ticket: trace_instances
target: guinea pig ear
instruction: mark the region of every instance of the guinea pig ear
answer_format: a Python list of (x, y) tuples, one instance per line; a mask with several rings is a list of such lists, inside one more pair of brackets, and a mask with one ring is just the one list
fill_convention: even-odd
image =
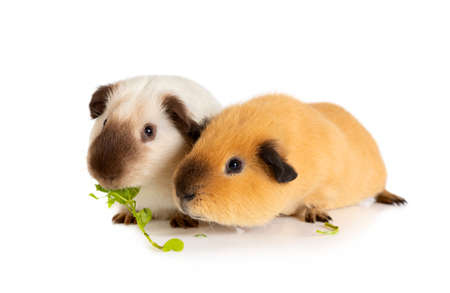
[(200, 138), (201, 134), (206, 128), (210, 121), (210, 118), (205, 118), (199, 123), (194, 122), (191, 126), (191, 128), (188, 134), (192, 144), (195, 144), (198, 139)]
[(93, 94), (89, 105), (91, 118), (95, 119), (96, 118), (103, 114), (104, 110), (105, 110), (109, 95), (110, 95), (112, 91), (114, 86), (112, 85), (106, 85), (104, 86), (100, 86)]
[(294, 168), (285, 161), (276, 150), (276, 143), (271, 140), (263, 142), (259, 147), (258, 153), (259, 158), (268, 166), (271, 171), (271, 175), (280, 183), (286, 183), (292, 181), (297, 178), (297, 174)]
[(172, 95), (165, 97), (162, 104), (165, 111), (174, 125), (184, 138), (192, 145), (198, 140), (202, 131), (206, 126), (206, 123), (203, 122), (199, 124), (191, 118), (185, 105), (178, 97)]

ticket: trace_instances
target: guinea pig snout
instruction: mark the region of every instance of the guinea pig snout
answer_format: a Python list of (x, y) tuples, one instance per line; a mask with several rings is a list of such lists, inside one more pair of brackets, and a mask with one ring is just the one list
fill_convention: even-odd
[(178, 198), (183, 201), (187, 201), (186, 202), (193, 200), (196, 197), (196, 193), (194, 192), (178, 190), (178, 188), (176, 192)]
[(123, 127), (112, 125), (103, 130), (90, 146), (88, 160), (89, 168), (92, 174), (100, 183), (104, 183), (106, 185), (113, 185), (125, 172), (126, 165), (135, 157), (136, 151), (134, 140), (129, 131)]
[(175, 179), (175, 184), (176, 194), (179, 199), (184, 202), (188, 202), (192, 200), (197, 196), (199, 188), (199, 182), (204, 178), (208, 171), (208, 167), (204, 162), (197, 160), (191, 160), (187, 161), (181, 165), (179, 170)]

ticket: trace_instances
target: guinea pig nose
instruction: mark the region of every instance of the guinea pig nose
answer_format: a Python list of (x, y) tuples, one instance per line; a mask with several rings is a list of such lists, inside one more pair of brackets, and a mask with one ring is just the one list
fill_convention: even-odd
[(179, 200), (186, 201), (190, 201), (194, 199), (196, 195), (194, 194), (196, 193), (190, 192), (182, 192), (178, 191), (177, 193), (176, 191), (177, 196), (181, 199)]
[(182, 198), (182, 199), (186, 201), (190, 201), (194, 199), (195, 198), (195, 194), (193, 193), (191, 194), (184, 194)]
[(114, 175), (112, 176), (106, 176), (105, 178), (110, 181), (113, 181), (118, 177)]

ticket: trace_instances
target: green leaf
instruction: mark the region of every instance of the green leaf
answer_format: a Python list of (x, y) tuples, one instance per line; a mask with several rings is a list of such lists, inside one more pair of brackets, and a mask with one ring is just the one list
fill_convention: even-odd
[(330, 229), (326, 231), (316, 230), (316, 234), (317, 233), (324, 235), (334, 235), (338, 233), (339, 231), (339, 227), (331, 224), (327, 222), (324, 224), (325, 228)]
[(131, 199), (131, 195), (130, 194), (129, 189), (120, 189), (122, 190), (117, 190), (116, 193), (117, 193), (127, 200), (130, 200)]
[(201, 238), (201, 237), (206, 238), (207, 238), (207, 235), (203, 233), (199, 233), (199, 234), (194, 235), (194, 237)]
[(143, 228), (151, 221), (152, 217), (152, 213), (150, 209), (146, 208), (143, 209), (136, 213), (137, 216), (136, 219), (140, 227), (141, 226)]
[[(113, 190), (109, 190), (105, 188), (98, 184), (96, 184), (96, 190), (101, 192), (108, 193), (114, 192), (116, 198), (117, 196), (121, 197), (126, 200), (130, 200), (137, 196), (140, 191), (140, 188), (136, 187), (125, 188), (121, 189)], [(118, 201), (120, 201), (116, 199), (118, 198), (115, 199)]]
[(99, 198), (92, 193), (90, 193), (89, 196), (93, 198), (98, 200)]
[(183, 250), (184, 246), (184, 244), (180, 239), (174, 238), (169, 240), (163, 245), (162, 250), (165, 252), (167, 252), (171, 250), (176, 251), (178, 252)]
[(121, 204), (126, 204), (126, 200), (117, 192), (115, 191), (111, 191), (108, 193), (108, 197), (110, 197), (115, 198), (113, 199)]
[(316, 234), (317, 233), (325, 235), (334, 235), (338, 233), (338, 230), (330, 231), (326, 231), (316, 230)]
[(114, 197), (110, 196), (108, 196), (108, 202), (107, 200), (108, 208), (112, 208), (111, 207), (115, 202), (115, 201)]
[(138, 194), (140, 192), (140, 188), (128, 188), (129, 194), (130, 194), (130, 198), (128, 199), (134, 199)]
[(95, 187), (96, 185), (96, 190), (99, 191), (106, 193), (110, 192), (109, 191), (101, 186), (102, 185), (96, 184)]

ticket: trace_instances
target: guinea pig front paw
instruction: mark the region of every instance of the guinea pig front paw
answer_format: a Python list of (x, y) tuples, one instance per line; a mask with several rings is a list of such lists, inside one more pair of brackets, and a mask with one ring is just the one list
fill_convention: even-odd
[(327, 222), (332, 221), (332, 218), (324, 211), (313, 206), (306, 206), (296, 212), (295, 216), (301, 220), (304, 221), (308, 223), (323, 222)]
[(184, 229), (190, 228), (194, 228), (198, 227), (199, 223), (197, 220), (193, 219), (186, 215), (180, 213), (176, 213), (170, 220), (170, 223), (171, 227), (176, 228), (186, 228)]
[(136, 219), (130, 212), (126, 211), (122, 211), (113, 216), (112, 221), (115, 224), (123, 224), (127, 225), (132, 224), (137, 224)]

